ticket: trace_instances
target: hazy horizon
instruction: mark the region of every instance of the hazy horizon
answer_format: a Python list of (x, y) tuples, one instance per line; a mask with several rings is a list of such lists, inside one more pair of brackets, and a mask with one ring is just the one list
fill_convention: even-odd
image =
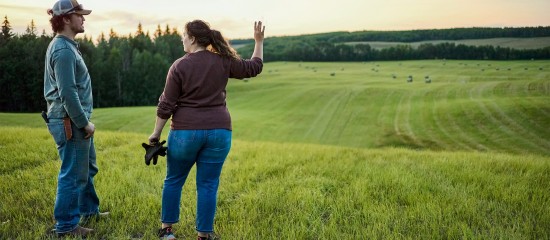
[[(303, 0), (268, 2), (237, 0), (230, 2), (215, 0), (204, 3), (193, 2), (185, 3), (174, 0), (165, 0), (161, 2), (146, 2), (138, 4), (132, 1), (124, 0), (113, 2), (102, 0), (89, 1), (79, 0), (84, 8), (92, 10), (92, 14), (86, 16), (84, 35), (96, 40), (103, 31), (107, 36), (112, 28), (119, 35), (134, 34), (140, 22), (144, 31), (153, 34), (159, 24), (163, 32), (167, 25), (182, 32), (185, 23), (195, 19), (201, 19), (209, 22), (212, 28), (221, 31), (227, 39), (247, 39), (252, 37), (252, 26), (254, 21), (261, 20), (266, 24), (266, 37), (281, 36), (289, 36), (344, 31), (352, 32), (359, 31), (386, 31), (483, 27), (527, 27), (550, 26), (550, 14), (546, 14), (550, 6), (550, 0), (532, 0), (524, 1), (510, 0), (506, 2), (490, 0), (484, 2), (443, 0), (389, 0), (382, 2), (344, 0), (336, 2), (324, 0), (316, 1), (315, 5)], [(31, 0), (0, 0), (0, 17), (8, 16), (13, 33), (22, 34), (34, 19), (38, 34), (43, 33), (52, 34), (46, 9), (53, 7), (55, 0), (43, 1), (39, 4)]]

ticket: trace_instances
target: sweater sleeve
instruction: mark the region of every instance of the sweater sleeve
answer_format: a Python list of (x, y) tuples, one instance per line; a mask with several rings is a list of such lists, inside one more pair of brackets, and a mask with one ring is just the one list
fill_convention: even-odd
[(159, 102), (157, 108), (157, 117), (164, 119), (169, 119), (173, 115), (175, 111), (177, 106), (177, 102), (181, 94), (181, 86), (182, 88), (180, 77), (181, 79), (181, 74), (177, 71), (176, 63), (174, 63), (169, 70), (167, 75), (165, 87), (163, 92), (159, 98)]
[(261, 73), (263, 68), (263, 63), (262, 59), (255, 57), (256, 58), (248, 59), (236, 59), (232, 61), (230, 71), (230, 78), (235, 78), (240, 79), (254, 77)]
[(57, 85), (60, 98), (63, 105), (68, 115), (78, 128), (83, 128), (88, 124), (88, 120), (83, 110), (79, 96), (75, 77), (76, 57), (73, 52), (68, 49), (64, 49), (54, 53), (53, 61), (54, 71), (56, 74)]

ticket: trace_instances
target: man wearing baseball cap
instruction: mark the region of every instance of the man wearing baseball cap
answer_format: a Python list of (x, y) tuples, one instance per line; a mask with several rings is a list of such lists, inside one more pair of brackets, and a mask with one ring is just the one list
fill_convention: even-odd
[(91, 10), (86, 10), (75, 0), (58, 0), (48, 12), (51, 17), (50, 22), (53, 30), (56, 34), (48, 46), (45, 59), (44, 94), (48, 109), (45, 119), (48, 129), (56, 144), (61, 161), (61, 165), (58, 177), (56, 198), (54, 207), (55, 231), (58, 236), (65, 236), (84, 237), (92, 233), (93, 229), (85, 228), (80, 226), (81, 218), (87, 220), (91, 218), (107, 216), (108, 212), (104, 213), (99, 213), (99, 199), (94, 188), (94, 177), (98, 171), (94, 142), (95, 125), (90, 121), (93, 105), (91, 79), (79, 49), (79, 45), (75, 40), (76, 34), (84, 32), (85, 15), (91, 14)]

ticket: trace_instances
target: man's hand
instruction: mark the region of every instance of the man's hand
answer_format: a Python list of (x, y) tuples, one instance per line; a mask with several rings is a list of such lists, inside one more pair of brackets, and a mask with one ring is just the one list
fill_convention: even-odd
[(88, 122), (88, 125), (84, 127), (84, 131), (85, 130), (87, 134), (86, 133), (85, 139), (87, 139), (93, 136), (95, 132), (95, 126), (92, 122)]

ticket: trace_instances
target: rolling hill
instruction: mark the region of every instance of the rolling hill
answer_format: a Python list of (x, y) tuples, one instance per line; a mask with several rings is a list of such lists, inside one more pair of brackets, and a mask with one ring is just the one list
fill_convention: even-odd
[[(232, 80), (228, 86), (228, 104), (233, 120), (234, 140), (223, 170), (219, 193), (215, 229), (225, 239), (340, 239), (548, 239), (550, 235), (550, 129), (550, 61), (466, 61), (433, 60), (351, 63), (285, 62), (267, 63), (260, 77), (242, 81)], [(111, 211), (110, 219), (85, 223), (97, 232), (89, 239), (154, 239), (159, 223), (162, 185), (166, 169), (166, 159), (161, 157), (158, 165), (145, 166), (141, 146), (152, 130), (155, 118), (155, 106), (95, 109), (92, 119), (97, 129), (95, 140), (99, 170), (95, 180), (102, 210)], [(54, 143), (38, 113), (22, 114), (0, 113), (0, 239), (51, 239), (52, 217), (57, 172), (60, 166)], [(174, 226), (176, 237), (193, 238), (196, 197), (195, 174), (192, 170), (182, 194), (181, 221)], [(169, 132), (165, 128), (163, 140)]]

